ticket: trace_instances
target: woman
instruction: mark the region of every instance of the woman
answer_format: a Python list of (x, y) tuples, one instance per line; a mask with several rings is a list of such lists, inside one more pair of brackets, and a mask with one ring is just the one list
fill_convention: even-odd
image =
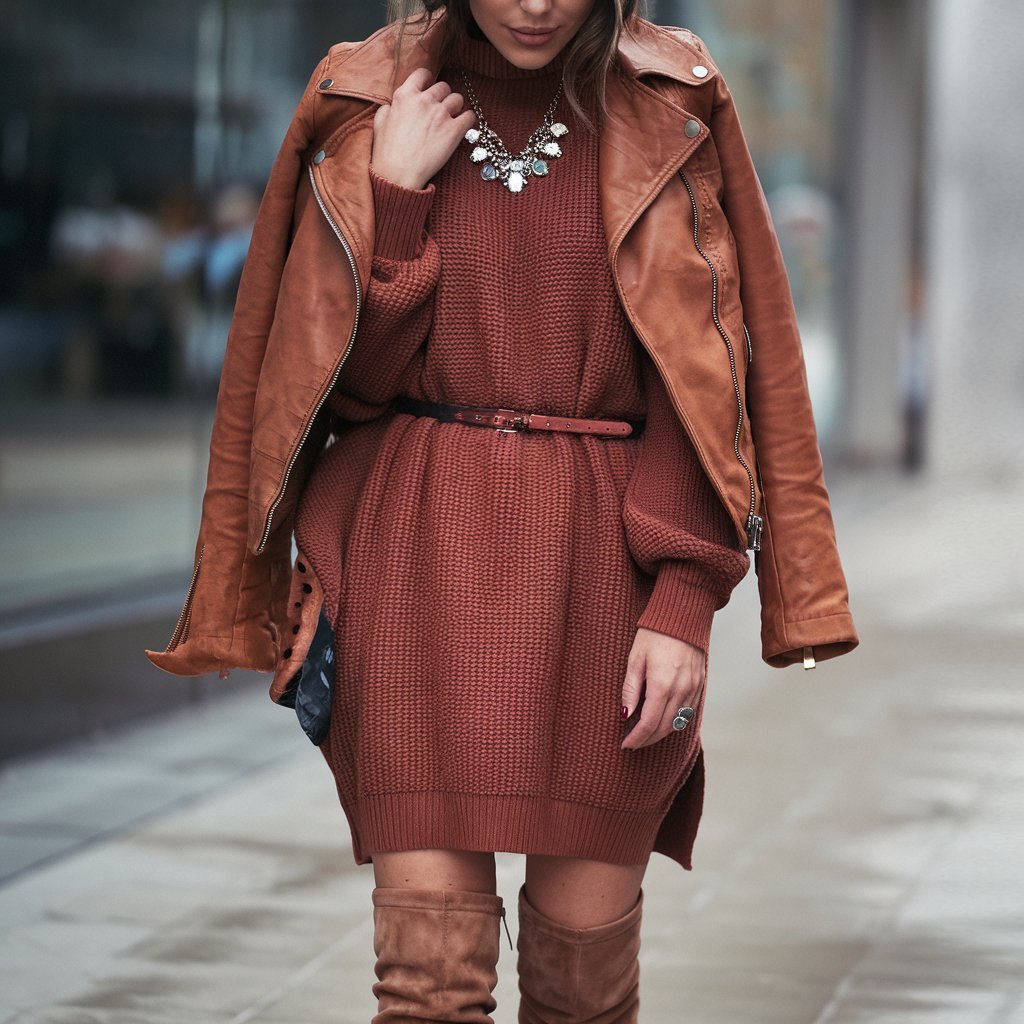
[(490, 1021), (503, 902), (495, 893), (494, 851), (526, 853), (518, 932), (521, 1022), (637, 1020), (641, 881), (653, 849), (689, 868), (704, 786), (700, 728), (711, 621), (757, 553), (764, 660), (779, 666), (837, 656), (857, 645), (820, 465), (795, 318), (779, 250), (728, 90), (701, 41), (687, 30), (658, 28), (638, 16), (631, 0), (455, 0), (395, 6), (393, 23), (362, 43), (335, 45), (315, 71), (272, 171), (243, 275), (221, 385), (192, 588), (169, 646), (151, 660), (179, 675), (242, 667), (276, 671), (270, 696), (285, 703), (324, 635), (337, 660), (323, 753), (335, 777), (358, 863), (373, 861), (378, 1020)]

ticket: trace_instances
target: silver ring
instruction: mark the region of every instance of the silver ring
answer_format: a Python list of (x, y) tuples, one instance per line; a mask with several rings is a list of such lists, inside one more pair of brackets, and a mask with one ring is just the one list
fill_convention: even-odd
[(685, 705), (677, 710), (676, 716), (673, 720), (672, 725), (673, 729), (678, 731), (683, 729), (687, 726), (689, 722), (694, 716), (694, 708)]

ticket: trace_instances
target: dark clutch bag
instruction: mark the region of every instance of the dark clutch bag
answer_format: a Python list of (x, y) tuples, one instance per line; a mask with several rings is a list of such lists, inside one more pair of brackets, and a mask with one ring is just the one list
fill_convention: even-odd
[(329, 622), (322, 610), (305, 660), (298, 671), (287, 684), (277, 703), (294, 708), (301, 727), (313, 744), (319, 746), (326, 737), (328, 732), (335, 665), (335, 639)]

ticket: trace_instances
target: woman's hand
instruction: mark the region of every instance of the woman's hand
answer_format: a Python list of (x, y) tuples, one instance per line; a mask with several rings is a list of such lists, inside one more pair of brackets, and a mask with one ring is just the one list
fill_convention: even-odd
[(629, 733), (621, 745), (622, 749), (638, 749), (661, 740), (672, 732), (672, 722), (679, 707), (694, 706), (699, 699), (704, 682), (706, 656), (703, 650), (687, 642), (639, 626), (628, 660), (622, 695), (623, 715), (628, 718), (635, 710), (645, 687), (643, 707), (639, 721)]
[(473, 109), (463, 110), (464, 98), (443, 81), (431, 82), (430, 72), (422, 67), (414, 70), (403, 83), (395, 89), (391, 103), (382, 105), (375, 114), (371, 164), (378, 175), (407, 188), (422, 189), (447, 161), (468, 129), (477, 121)]

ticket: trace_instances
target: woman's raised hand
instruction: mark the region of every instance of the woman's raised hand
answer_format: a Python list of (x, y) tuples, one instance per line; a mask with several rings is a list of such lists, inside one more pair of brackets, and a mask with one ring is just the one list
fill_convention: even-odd
[(464, 98), (443, 81), (432, 82), (429, 70), (421, 67), (414, 70), (403, 83), (395, 89), (391, 103), (382, 105), (374, 117), (371, 165), (377, 174), (395, 183), (411, 189), (422, 189), (447, 161), (468, 129), (474, 125), (477, 117), (472, 109), (463, 111)]
[(621, 745), (621, 749), (636, 749), (650, 745), (666, 737), (673, 731), (672, 722), (679, 707), (694, 706), (700, 698), (705, 679), (706, 658), (704, 650), (682, 640), (655, 631), (639, 627), (629, 656), (622, 694), (623, 714), (627, 717), (635, 711), (643, 691), (643, 706), (640, 717)]

